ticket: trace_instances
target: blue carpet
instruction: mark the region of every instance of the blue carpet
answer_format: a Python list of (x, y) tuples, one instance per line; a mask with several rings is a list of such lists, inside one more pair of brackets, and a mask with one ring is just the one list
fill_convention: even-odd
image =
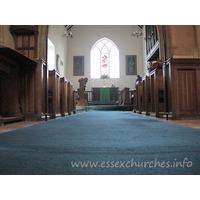
[(25, 128), (0, 134), (0, 174), (15, 175), (46, 175), (89, 174), (123, 174), (127, 175), (136, 174), (167, 174), (193, 174), (191, 175), (200, 174), (200, 130), (190, 128), (182, 126), (159, 121), (130, 113), (126, 113), (121, 111), (90, 111), (81, 114), (70, 116), (49, 121)]

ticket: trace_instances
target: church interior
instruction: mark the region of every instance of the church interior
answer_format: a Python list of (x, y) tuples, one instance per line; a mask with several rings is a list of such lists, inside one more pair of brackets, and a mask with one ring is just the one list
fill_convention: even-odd
[[(0, 86), (0, 119), (1, 125), (15, 121), (52, 119), (73, 114), (80, 110), (85, 111), (92, 109), (119, 109), (154, 117), (172, 119), (198, 119), (200, 115), (200, 46), (200, 26), (196, 25), (0, 25), (0, 75), (1, 79)], [(141, 78), (138, 82), (138, 74)]]
[[(199, 175), (200, 153), (199, 131), (200, 125), (200, 25), (0, 25), (0, 171), (0, 175), (164, 175)], [(99, 194), (99, 187), (109, 192), (112, 183), (104, 180), (104, 184), (96, 185), (97, 177), (90, 176), (91, 183), (86, 185), (84, 181), (77, 181), (76, 177), (64, 179), (64, 184), (54, 179), (54, 183), (49, 179), (48, 192), (54, 191), (54, 185), (59, 184), (59, 192), (55, 191), (56, 200), (61, 188), (66, 194), (66, 186), (74, 193), (84, 193), (93, 191), (87, 185), (94, 185), (95, 195)], [(163, 186), (160, 179), (153, 176), (158, 182), (155, 188), (150, 179), (147, 182), (141, 178), (135, 182), (131, 178), (131, 184), (126, 184), (125, 190), (144, 195), (149, 192), (153, 195), (160, 190), (164, 195), (164, 189), (169, 188), (177, 194), (177, 182), (170, 179), (170, 184)], [(71, 161), (86, 161), (91, 160), (108, 164), (106, 167), (87, 168), (72, 166)], [(155, 161), (154, 166), (136, 168), (132, 167), (132, 157), (137, 161)], [(178, 191), (178, 195), (182, 192), (184, 196), (191, 181), (180, 180), (184, 184)], [(115, 186), (112, 192), (117, 195), (121, 188), (124, 179), (120, 182), (117, 177)], [(43, 188), (46, 183), (38, 181), (33, 187)], [(162, 167), (162, 161), (174, 162), (169, 166)], [(110, 161), (120, 162), (120, 167), (113, 167)], [(6, 187), (11, 184), (14, 188), (19, 183), (14, 181), (4, 185)], [(192, 191), (198, 191), (198, 184), (194, 183)], [(166, 197), (173, 198), (169, 194), (165, 191)], [(187, 197), (191, 198), (191, 192), (187, 192)], [(180, 164), (176, 167), (177, 161), (184, 161)], [(125, 192), (120, 192), (122, 198)], [(146, 189), (153, 185), (151, 189)], [(133, 189), (137, 188), (138, 192)]]

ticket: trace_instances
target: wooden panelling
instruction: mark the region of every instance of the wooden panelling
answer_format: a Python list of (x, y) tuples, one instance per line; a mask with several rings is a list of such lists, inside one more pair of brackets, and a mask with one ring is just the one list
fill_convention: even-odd
[(178, 88), (177, 86), (178, 99), (179, 105), (178, 103), (179, 108), (178, 108), (180, 112), (186, 112), (191, 111), (195, 112), (196, 110), (196, 86), (195, 82), (196, 82), (195, 70), (178, 70), (177, 77), (177, 82)]
[(33, 59), (37, 57), (37, 51), (38, 43), (37, 45), (38, 37), (38, 26), (36, 25), (11, 25), (10, 27), (10, 31), (13, 36), (13, 37), (15, 44), (15, 48), (17, 51), (30, 58)]
[[(111, 87), (110, 90), (110, 101), (118, 101), (118, 88), (115, 87)], [(128, 97), (127, 96), (128, 94), (129, 96), (129, 93), (127, 94), (126, 95), (126, 99), (129, 99), (130, 102), (130, 98)], [(129, 91), (129, 87), (128, 90)]]
[(169, 112), (172, 112), (172, 116), (174, 119), (179, 118), (184, 118), (190, 116), (200, 116), (200, 72), (199, 74), (200, 68), (200, 59), (173, 59), (168, 59), (168, 63), (164, 69), (165, 80), (165, 85), (168, 88), (165, 87), (165, 100), (167, 103), (165, 102), (166, 110), (167, 108)]
[(93, 97), (93, 101), (100, 101), (100, 88), (92, 88)]

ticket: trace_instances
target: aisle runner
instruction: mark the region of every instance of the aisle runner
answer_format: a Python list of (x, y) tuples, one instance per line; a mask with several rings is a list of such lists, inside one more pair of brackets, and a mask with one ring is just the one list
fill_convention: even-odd
[(51, 175), (56, 174), (158, 174), (200, 174), (200, 130), (159, 121), (131, 113), (127, 113), (120, 111), (90, 111), (84, 113), (61, 118), (37, 124), (29, 127), (0, 134), (0, 174), (23, 174), (27, 175), (32, 174), (47, 174)]

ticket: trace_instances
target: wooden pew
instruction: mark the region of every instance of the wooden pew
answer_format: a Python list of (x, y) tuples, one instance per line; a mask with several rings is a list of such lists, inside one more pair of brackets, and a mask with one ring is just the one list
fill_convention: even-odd
[(171, 114), (172, 114), (172, 119), (186, 118), (190, 116), (193, 117), (200, 116), (200, 59), (180, 59), (170, 58), (167, 64), (164, 65), (164, 84), (165, 88), (164, 92), (165, 100), (165, 112)]
[(60, 76), (59, 72), (54, 69), (55, 70), (49, 70), (49, 74), (48, 89), (48, 112), (51, 118), (55, 118), (59, 116), (61, 116), (60, 111)]
[(131, 103), (131, 105), (134, 105), (134, 89), (130, 89), (132, 90), (129, 90), (130, 99)]
[(142, 109), (142, 104), (143, 96), (142, 98), (143, 93), (143, 89), (141, 88), (143, 88), (143, 84), (142, 81), (137, 81), (136, 84), (136, 92), (137, 96), (136, 94), (137, 98), (137, 100), (136, 113), (137, 111), (140, 115), (142, 113), (143, 107)]
[(154, 70), (150, 72), (150, 83), (151, 101), (151, 110), (152, 114), (154, 111), (156, 115), (156, 117), (158, 117), (162, 114), (164, 114), (164, 91), (163, 74), (163, 69), (154, 69)]
[(68, 81), (67, 78), (63, 77), (61, 78), (60, 79), (60, 110), (61, 116), (65, 116), (68, 115), (68, 110), (67, 106), (68, 104), (67, 105), (68, 99), (67, 100), (68, 95), (67, 91), (68, 87), (67, 85)]
[(126, 88), (122, 88), (124, 89), (120, 92), (119, 99), (119, 104), (122, 105), (131, 105), (132, 104), (130, 100), (130, 88), (124, 87)]
[(73, 114), (76, 114), (76, 96), (77, 90), (73, 90)]
[(48, 71), (48, 67), (46, 63), (43, 59), (42, 60), (41, 58), (37, 60), (36, 75), (36, 81), (35, 86), (36, 90), (35, 97), (35, 113), (37, 117), (38, 120), (40, 120), (46, 115), (47, 117), (48, 101), (48, 93), (47, 89), (48, 87), (47, 82), (49, 74)]
[(151, 99), (150, 95), (151, 97), (150, 90), (150, 78), (149, 76), (145, 76), (142, 78), (143, 88), (143, 96), (142, 94), (143, 98), (142, 104), (143, 111), (144, 111), (146, 115), (150, 115), (151, 105)]
[(133, 98), (132, 96), (133, 100), (132, 99), (133, 102), (133, 112), (136, 113), (137, 107), (137, 92), (135, 88), (133, 91)]
[(77, 92), (73, 91), (73, 84), (72, 82), (68, 82), (68, 99), (67, 103), (68, 101), (68, 107), (67, 105), (68, 109), (68, 113), (70, 116), (73, 112), (75, 115), (76, 111), (76, 93)]

